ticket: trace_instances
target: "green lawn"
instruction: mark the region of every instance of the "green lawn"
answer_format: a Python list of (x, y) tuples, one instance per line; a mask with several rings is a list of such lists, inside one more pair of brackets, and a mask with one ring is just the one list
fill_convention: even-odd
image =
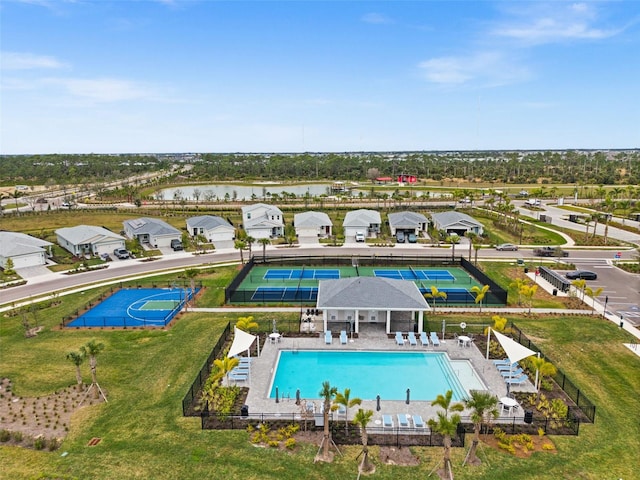
[[(294, 454), (250, 446), (246, 432), (201, 431), (198, 418), (182, 418), (181, 400), (225, 325), (243, 314), (233, 312), (217, 315), (198, 313), (185, 314), (168, 330), (110, 331), (60, 331), (53, 328), (65, 312), (73, 311), (95, 293), (64, 297), (64, 304), (38, 312), (40, 323), (48, 328), (32, 340), (24, 338), (19, 316), (0, 318), (0, 339), (2, 346), (0, 375), (12, 378), (16, 394), (26, 396), (42, 395), (72, 384), (74, 380), (73, 365), (64, 359), (64, 354), (95, 338), (107, 346), (98, 359), (98, 380), (109, 396), (109, 403), (84, 408), (74, 416), (68, 437), (57, 452), (35, 451), (0, 445), (0, 462), (3, 478), (126, 479), (132, 478), (179, 479), (221, 478), (228, 479), (295, 479), (356, 478), (358, 447), (350, 447), (331, 465), (313, 463), (316, 446), (302, 446)], [(456, 479), (568, 479), (637, 478), (637, 453), (640, 449), (636, 414), (640, 411), (640, 360), (620, 345), (626, 335), (614, 325), (591, 316), (563, 318), (519, 318), (515, 320), (575, 382), (597, 406), (596, 424), (582, 426), (580, 437), (554, 437), (557, 454), (539, 453), (528, 459), (518, 459), (507, 454), (484, 448), (490, 463), (478, 468), (460, 467), (466, 451), (455, 449)], [(417, 468), (381, 465), (373, 447), (378, 479), (424, 479), (440, 456), (441, 448), (413, 450), (422, 462)], [(205, 282), (214, 286), (226, 281), (233, 271), (225, 269), (203, 277)], [(263, 329), (268, 329), (272, 318), (291, 322), (290, 315), (255, 315)], [(472, 331), (474, 319), (464, 316), (449, 316), (447, 323), (466, 321)], [(207, 291), (201, 301), (214, 301), (220, 294)], [(99, 446), (88, 447), (87, 442), (94, 437), (102, 437)], [(476, 321), (488, 322), (489, 317), (475, 315)], [(442, 314), (432, 321), (439, 326)]]

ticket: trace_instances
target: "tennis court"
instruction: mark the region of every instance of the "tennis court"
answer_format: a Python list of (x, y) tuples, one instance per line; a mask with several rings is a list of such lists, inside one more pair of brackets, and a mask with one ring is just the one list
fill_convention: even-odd
[(438, 298), (429, 300), (438, 304), (474, 304), (475, 297), (471, 290), (473, 286), (483, 286), (468, 271), (459, 266), (433, 267), (403, 265), (399, 266), (360, 266), (356, 264), (347, 266), (307, 267), (296, 267), (254, 266), (239, 285), (230, 301), (234, 303), (252, 302), (311, 303), (316, 302), (319, 280), (355, 277), (377, 277), (413, 281), (422, 293), (431, 293), (431, 286), (436, 286), (438, 291), (447, 293), (447, 299)]
[(64, 326), (73, 328), (84, 327), (165, 327), (183, 307), (186, 301), (192, 298), (195, 292), (190, 289), (174, 288), (147, 288), (143, 289), (121, 289)]

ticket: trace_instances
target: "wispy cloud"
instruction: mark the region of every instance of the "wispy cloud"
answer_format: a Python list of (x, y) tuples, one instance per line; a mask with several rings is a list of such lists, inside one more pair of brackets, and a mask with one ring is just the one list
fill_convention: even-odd
[(441, 85), (448, 85), (452, 86), (472, 83), (477, 86), (484, 87), (490, 87), (508, 84), (527, 79), (530, 75), (528, 70), (524, 67), (519, 65), (515, 59), (509, 58), (499, 52), (480, 52), (469, 56), (449, 56), (432, 58), (423, 62), (418, 65), (424, 76), (429, 82)]
[(384, 15), (379, 13), (372, 12), (366, 14), (361, 17), (361, 20), (366, 23), (375, 24), (388, 24), (393, 23), (392, 19)]
[(60, 86), (73, 96), (88, 100), (93, 102), (104, 103), (145, 99), (150, 100), (156, 100), (162, 98), (158, 91), (153, 87), (127, 80), (111, 78), (86, 79), (70, 78), (51, 78), (44, 81), (48, 84)]
[(9, 52), (2, 52), (2, 61), (1, 65), (3, 70), (16, 70), (39, 69), (58, 69), (67, 66), (54, 57), (50, 56), (37, 55), (29, 53)]
[(627, 26), (604, 26), (595, 5), (584, 3), (570, 3), (554, 2), (550, 5), (541, 3), (535, 4), (531, 7), (518, 10), (510, 9), (510, 18), (493, 29), (492, 34), (518, 40), (530, 44), (540, 44), (571, 40), (595, 40), (608, 38), (619, 34), (625, 30)]

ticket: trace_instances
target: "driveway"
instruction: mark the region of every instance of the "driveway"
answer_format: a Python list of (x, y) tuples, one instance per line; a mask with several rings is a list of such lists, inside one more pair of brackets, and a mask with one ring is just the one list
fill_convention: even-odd
[(47, 275), (52, 273), (46, 266), (42, 265), (33, 266), (15, 269), (16, 273), (21, 277), (26, 280), (44, 275)]

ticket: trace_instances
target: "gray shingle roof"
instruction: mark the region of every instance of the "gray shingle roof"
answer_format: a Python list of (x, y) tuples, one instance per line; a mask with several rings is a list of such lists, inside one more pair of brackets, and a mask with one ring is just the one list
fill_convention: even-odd
[(332, 222), (327, 214), (323, 212), (309, 211), (294, 215), (294, 223), (295, 227), (319, 227), (323, 226), (332, 225)]
[(206, 230), (211, 230), (217, 227), (221, 226), (233, 228), (233, 227), (227, 220), (223, 218), (218, 216), (205, 215), (203, 216), (199, 216), (191, 217), (186, 221), (187, 225), (191, 228), (197, 227), (198, 228), (203, 228)]
[(60, 236), (74, 245), (91, 244), (106, 238), (124, 240), (123, 237), (110, 231), (105, 228), (97, 226), (80, 225), (73, 227), (60, 228), (55, 231), (56, 235)]
[(450, 211), (446, 212), (436, 213), (432, 214), (432, 216), (434, 223), (438, 224), (441, 228), (445, 228), (450, 225), (457, 223), (463, 223), (469, 225), (478, 226), (482, 226), (482, 224), (473, 218), (466, 214), (460, 212), (454, 211)]
[(399, 212), (391, 213), (388, 215), (390, 227), (403, 228), (403, 227), (410, 228), (416, 228), (421, 224), (428, 223), (427, 218), (422, 214), (414, 212), (408, 211)]
[(429, 310), (429, 305), (414, 282), (405, 280), (399, 280), (377, 277), (354, 277), (345, 279), (329, 280), (320, 280), (319, 285), (317, 304), (318, 308), (336, 308), (340, 309), (355, 308), (402, 310)]
[(380, 213), (374, 210), (362, 209), (350, 211), (346, 214), (344, 219), (343, 226), (348, 227), (367, 227), (372, 224), (381, 224), (381, 220)]
[(38, 252), (44, 251), (44, 247), (54, 245), (50, 242), (21, 233), (15, 232), (2, 231), (0, 234), (0, 256), (6, 258)]
[(163, 221), (156, 219), (147, 217), (143, 217), (138, 219), (127, 220), (122, 223), (126, 226), (129, 226), (134, 235), (146, 234), (153, 235), (167, 235), (176, 234), (181, 235), (180, 231)]

